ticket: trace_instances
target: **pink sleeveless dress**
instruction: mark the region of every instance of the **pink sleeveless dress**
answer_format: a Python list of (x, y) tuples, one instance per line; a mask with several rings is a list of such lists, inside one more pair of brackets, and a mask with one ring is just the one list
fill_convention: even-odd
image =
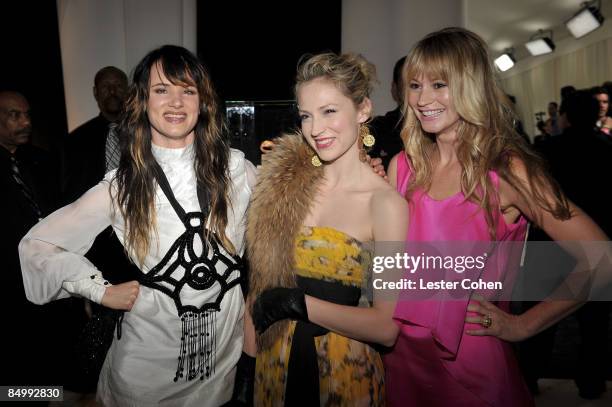
[[(522, 378), (510, 344), (494, 337), (486, 336), (471, 336), (464, 333), (464, 329), (474, 329), (481, 326), (465, 322), (468, 300), (451, 301), (398, 301), (393, 317), (401, 328), (394, 350), (384, 358), (388, 406), (501, 406), (505, 407), (534, 406), (533, 400)], [(411, 195), (408, 241), (491, 241), (484, 214), (476, 204), (465, 200), (462, 192), (443, 200), (433, 200), (425, 191), (417, 190)], [(525, 237), (527, 222), (522, 216), (515, 224), (507, 225), (499, 213), (496, 241), (522, 241)], [(397, 189), (400, 194), (405, 195), (411, 170), (406, 154), (401, 152), (398, 158)], [(520, 261), (520, 253), (505, 252), (496, 254), (496, 259), (485, 268), (485, 274), (492, 268), (502, 274), (507, 261)], [(489, 172), (494, 186), (498, 188), (499, 178), (495, 172)], [(509, 303), (498, 302), (498, 306), (507, 310)]]

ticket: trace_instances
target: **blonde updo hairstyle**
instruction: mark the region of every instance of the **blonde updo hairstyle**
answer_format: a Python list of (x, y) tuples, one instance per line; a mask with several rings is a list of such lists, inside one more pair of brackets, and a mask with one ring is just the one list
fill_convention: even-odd
[[(431, 80), (444, 80), (448, 86), (451, 99), (460, 118), (457, 130), (457, 156), (462, 168), (461, 175), (461, 189), (467, 200), (477, 203), (484, 209), (491, 237), (494, 238), (499, 215), (499, 200), (488, 171), (496, 171), (500, 177), (510, 183), (532, 207), (541, 207), (559, 219), (568, 219), (570, 215), (567, 201), (555, 181), (548, 175), (542, 160), (515, 131), (513, 124), (517, 119), (508, 99), (497, 82), (485, 42), (473, 32), (460, 28), (452, 27), (431, 33), (418, 42), (408, 55), (403, 69), (404, 97), (404, 123), (401, 136), (413, 170), (408, 186), (407, 197), (417, 188), (429, 189), (432, 179), (433, 135), (424, 132), (415, 114), (407, 102), (410, 91), (411, 80), (426, 76)], [(511, 162), (515, 159), (525, 164), (529, 185), (518, 179), (511, 169)], [(538, 223), (540, 219), (531, 219)], [(552, 195), (552, 200), (545, 198)]]
[[(298, 66), (294, 91), (296, 98), (300, 86), (313, 80), (321, 78), (329, 81), (335, 85), (345, 96), (352, 100), (357, 109), (363, 103), (365, 99), (370, 97), (375, 82), (377, 82), (375, 66), (359, 54), (347, 53), (340, 55), (330, 52), (314, 55), (306, 55), (301, 58)], [(363, 144), (359, 143), (361, 150), (365, 153)], [(367, 127), (367, 122), (362, 125)]]
[(374, 66), (361, 55), (352, 53), (347, 53), (339, 55), (334, 53), (329, 52), (315, 55), (306, 55), (302, 57), (299, 63), (296, 77), (295, 94), (301, 85), (318, 78), (323, 78), (328, 80), (335, 84), (340, 91), (354, 102), (355, 106), (359, 106), (363, 102), (366, 97), (369, 97), (373, 89), (374, 82), (376, 82), (376, 71)]

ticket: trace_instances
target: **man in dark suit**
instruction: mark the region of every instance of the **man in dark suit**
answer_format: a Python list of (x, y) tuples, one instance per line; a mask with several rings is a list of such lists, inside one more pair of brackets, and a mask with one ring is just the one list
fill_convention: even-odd
[(381, 157), (383, 165), (386, 171), (391, 158), (404, 148), (400, 135), (403, 123), (402, 111), (401, 110), (403, 98), (402, 69), (405, 61), (405, 57), (401, 57), (396, 63), (393, 70), (393, 80), (391, 90), (392, 97), (398, 106), (393, 110), (388, 112), (383, 116), (376, 116), (369, 125), (372, 133), (376, 139), (376, 143), (368, 154), (372, 157)]
[(59, 168), (45, 151), (28, 144), (32, 131), (29, 102), (20, 93), (0, 90), (0, 189), (4, 197), (0, 201), (0, 213), (2, 217), (2, 228), (0, 248), (0, 257), (2, 262), (0, 278), (3, 293), (0, 297), (0, 310), (2, 317), (3, 339), (0, 353), (3, 365), (0, 371), (0, 385), (67, 385), (68, 364), (64, 357), (71, 347), (84, 318), (82, 303), (79, 308), (78, 300), (67, 299), (43, 306), (32, 304), (26, 299), (17, 249), (20, 240), (38, 220), (56, 209), (59, 199)]
[[(72, 202), (100, 181), (108, 170), (116, 168), (117, 164), (118, 152), (114, 155), (115, 162), (107, 163), (107, 151), (108, 137), (111, 130), (120, 118), (127, 94), (128, 82), (126, 74), (116, 67), (109, 66), (99, 70), (95, 75), (93, 93), (100, 110), (99, 115), (86, 122), (70, 133), (66, 142), (65, 161), (65, 180), (64, 197), (66, 203)], [(110, 150), (109, 155), (113, 156)]]
[[(3, 259), (4, 263), (9, 260), (10, 270), (19, 270), (17, 247), (20, 240), (39, 219), (49, 213), (54, 207), (58, 196), (57, 183), (58, 179), (54, 175), (53, 166), (49, 157), (44, 151), (28, 144), (32, 130), (30, 115), (30, 106), (24, 96), (18, 93), (5, 91), (0, 93), (0, 160), (2, 167), (1, 189), (5, 198), (1, 200), (3, 221), (3, 230), (1, 235), (6, 244), (2, 245), (4, 250), (10, 249), (11, 255)], [(12, 289), (7, 290), (9, 294), (13, 294), (14, 287), (21, 287), (18, 291), (24, 302), (21, 273), (11, 273), (6, 276), (16, 283)]]

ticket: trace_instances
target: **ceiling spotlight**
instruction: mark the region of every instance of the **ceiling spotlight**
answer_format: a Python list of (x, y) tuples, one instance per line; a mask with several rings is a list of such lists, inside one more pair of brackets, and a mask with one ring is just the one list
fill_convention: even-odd
[(570, 19), (566, 22), (566, 26), (571, 33), (576, 38), (580, 38), (598, 28), (603, 23), (604, 19), (600, 11), (601, 1), (597, 1), (585, 2), (582, 9)]
[[(555, 48), (555, 45), (552, 39), (552, 30), (542, 31), (544, 30), (539, 30), (538, 33), (534, 34), (530, 39), (525, 45), (531, 55), (535, 56), (547, 54), (553, 52)], [(548, 36), (544, 35), (549, 32)]]
[(513, 55), (513, 49), (506, 49), (505, 53), (498, 57), (494, 62), (498, 69), (503, 72), (508, 70), (513, 67), (516, 61)]

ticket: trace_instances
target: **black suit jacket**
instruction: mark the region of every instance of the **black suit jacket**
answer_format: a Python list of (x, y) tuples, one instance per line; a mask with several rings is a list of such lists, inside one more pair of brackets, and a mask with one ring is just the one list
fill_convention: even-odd
[[(12, 176), (11, 165), (11, 154), (5, 149), (0, 146), (0, 189), (4, 197), (0, 202), (0, 212), (3, 226), (1, 235), (2, 243), (0, 250), (4, 272), (2, 277), (4, 282), (10, 281), (9, 286), (4, 286), (9, 297), (13, 298), (16, 302), (15, 304), (29, 305), (25, 298), (19, 263), (17, 248), (19, 242), (32, 226), (38, 222), (38, 217)], [(46, 152), (30, 145), (23, 145), (17, 149), (15, 156), (19, 163), (19, 168), (21, 176), (34, 194), (34, 198), (44, 217), (57, 207), (59, 195), (59, 168)]]
[(106, 139), (110, 122), (100, 115), (83, 124), (69, 134), (66, 142), (64, 172), (64, 195), (65, 203), (69, 203), (75, 200), (92, 187), (102, 180), (105, 174), (105, 153)]
[[(69, 364), (62, 355), (69, 353), (85, 318), (82, 303), (75, 299), (65, 299), (42, 305), (37, 305), (29, 302), (25, 294), (18, 252), (18, 245), (21, 239), (39, 219), (12, 175), (10, 153), (0, 146), (0, 189), (4, 197), (0, 200), (0, 213), (2, 217), (2, 230), (0, 234), (0, 282), (4, 291), (0, 298), (0, 312), (4, 328), (0, 356), (4, 364), (0, 372), (0, 384), (5, 385), (13, 383), (49, 385), (68, 385)], [(44, 216), (56, 209), (59, 203), (59, 164), (45, 151), (29, 145), (19, 146), (15, 154), (21, 177), (32, 192), (37, 205)]]
[(383, 116), (376, 116), (369, 125), (372, 133), (376, 139), (375, 145), (372, 148), (369, 153), (371, 157), (380, 157), (386, 170), (392, 157), (404, 149), (400, 134), (403, 123), (401, 111), (399, 107), (394, 110), (388, 112)]
[(609, 178), (612, 173), (612, 144), (596, 132), (590, 129), (577, 129), (569, 127), (561, 135), (550, 138), (540, 146), (540, 150), (549, 162), (551, 172), (553, 176), (561, 186), (567, 197), (587, 213), (604, 231), (610, 238), (612, 234), (612, 211), (610, 211), (610, 202), (612, 195), (609, 185)]

